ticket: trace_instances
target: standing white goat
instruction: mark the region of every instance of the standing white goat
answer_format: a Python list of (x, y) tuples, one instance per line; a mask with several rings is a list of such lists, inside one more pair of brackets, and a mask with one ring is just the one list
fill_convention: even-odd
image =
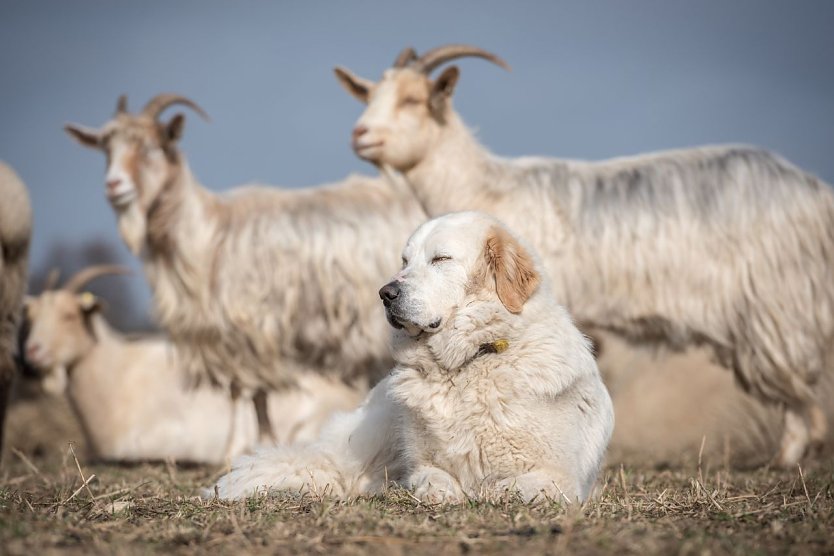
[[(45, 291), (40, 296), (27, 298), (25, 306), (30, 326), (26, 342), (26, 360), (43, 374), (42, 383), (47, 392), (57, 395), (67, 392), (92, 454), (99, 459), (122, 461), (173, 459), (194, 462), (221, 463), (226, 456), (228, 438), (232, 437), (231, 456), (254, 448), (258, 439), (255, 413), (249, 403), (231, 402), (225, 394), (209, 387), (189, 388), (169, 343), (160, 338), (128, 340), (110, 327), (100, 312), (99, 299), (87, 292), (79, 292), (84, 284), (101, 275), (121, 271), (120, 267), (104, 265), (85, 269), (69, 280), (63, 288)], [(273, 417), (280, 415), (275, 432), (277, 440), (285, 443), (312, 440), (332, 412), (354, 409), (366, 391), (353, 389), (337, 378), (327, 378), (313, 373), (298, 373), (298, 388), (269, 396)], [(231, 419), (233, 411), (243, 418)], [(227, 430), (233, 421), (234, 431)]]
[(400, 246), (424, 217), (409, 191), (394, 193), (383, 179), (352, 175), (341, 183), (304, 190), (286, 190), (264, 187), (240, 187), (223, 196), (209, 192), (194, 177), (176, 143), (183, 133), (184, 115), (176, 114), (166, 123), (157, 120), (162, 111), (173, 104), (182, 104), (205, 115), (190, 99), (166, 93), (152, 99), (138, 115), (127, 113), (125, 97), (120, 98), (115, 116), (99, 132), (68, 124), (67, 131), (83, 145), (100, 149), (107, 154), (106, 193), (117, 215), (121, 235), (134, 254), (141, 256), (153, 291), (157, 315), (192, 373), (207, 373), (215, 382), (257, 391), (255, 398), (263, 438), (271, 435), (265, 408), (265, 391), (285, 388), (296, 380), (290, 369), (296, 364), (333, 373), (348, 381), (380, 378), (391, 366), (391, 358), (387, 344), (387, 325), (376, 300), (376, 289), (397, 266)]
[(822, 442), (828, 425), (814, 389), (820, 375), (830, 367), (828, 348), (834, 336), (834, 199), (828, 185), (767, 151), (744, 146), (705, 147), (597, 162), (536, 158), (500, 159), (481, 146), (454, 111), (451, 100), (460, 70), (449, 66), (433, 81), (428, 75), (445, 62), (463, 56), (477, 56), (506, 67), (501, 59), (476, 47), (449, 44), (418, 57), (412, 49), (404, 50), (377, 84), (336, 67), (336, 75), (351, 94), (368, 105), (353, 131), (353, 147), (360, 158), (401, 171), (430, 217), (459, 209), (491, 212), (532, 242), (542, 255), (561, 300), (581, 322), (619, 332), (630, 338), (663, 340), (675, 347), (707, 344), (724, 366), (731, 368), (742, 385), (760, 399), (785, 406), (785, 427), (777, 462), (789, 467), (802, 457), (810, 443)]
[(24, 185), (12, 169), (0, 161), (0, 452), (3, 444), (3, 430), (9, 393), (15, 370), (13, 354), (20, 311), (20, 306), (26, 287), (28, 253), (31, 234), (31, 210), (28, 194)]

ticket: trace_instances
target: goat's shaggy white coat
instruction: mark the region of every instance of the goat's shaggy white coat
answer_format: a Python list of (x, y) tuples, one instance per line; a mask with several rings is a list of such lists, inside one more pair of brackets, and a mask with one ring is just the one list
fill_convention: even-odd
[(3, 442), (3, 429), (9, 393), (15, 369), (13, 356), (22, 299), (26, 288), (28, 254), (32, 222), (31, 210), (28, 194), (23, 183), (10, 167), (0, 161), (0, 450)]
[(460, 502), (467, 497), (495, 497), (506, 491), (517, 491), (528, 501), (542, 495), (562, 501), (585, 500), (591, 492), (613, 427), (613, 409), (585, 337), (574, 326), (566, 310), (555, 302), (546, 280), (540, 281), (540, 268), (527, 250), (493, 218), (477, 213), (459, 213), (430, 221), (416, 230), (403, 253), (406, 264), (391, 284), (381, 290), (395, 333), (393, 343), (396, 364), (390, 375), (373, 389), (361, 408), (333, 419), (318, 442), (309, 445), (272, 448), (237, 460), (232, 471), (217, 482), (216, 491), (221, 498), (239, 499), (261, 490), (281, 489), (343, 496), (380, 493), (388, 479), (409, 487), (423, 500)]
[[(597, 361), (605, 383), (613, 400), (617, 424), (609, 448), (607, 463), (611, 465), (666, 466), (692, 466), (701, 459), (705, 466), (730, 466), (736, 468), (748, 468), (767, 464), (779, 449), (784, 426), (784, 411), (774, 404), (764, 403), (743, 390), (727, 370), (714, 362), (708, 349), (694, 348), (679, 352), (651, 346), (638, 347), (615, 335), (593, 330), (594, 339), (601, 340), (602, 349)], [(823, 374), (815, 390), (828, 419), (834, 419), (834, 374)], [(826, 457), (834, 451), (834, 430), (829, 429), (821, 456)]]
[[(227, 455), (238, 455), (255, 447), (258, 439), (255, 413), (250, 403), (233, 402), (222, 392), (206, 386), (190, 388), (178, 365), (171, 345), (162, 339), (127, 339), (111, 328), (95, 307), (83, 307), (90, 296), (57, 289), (26, 301), (31, 327), (26, 343), (29, 362), (43, 373), (42, 383), (47, 391), (55, 395), (66, 393), (85, 434), (91, 454), (98, 459), (115, 461), (176, 460), (193, 462), (222, 463)], [(308, 441), (317, 437), (320, 428), (332, 412), (352, 409), (361, 399), (362, 391), (349, 387), (337, 379), (329, 379), (313, 373), (298, 373), (298, 388), (269, 396), (271, 414), (277, 426), (274, 430), (278, 442)], [(235, 426), (229, 447), (230, 423)]]
[(85, 145), (101, 148), (109, 153), (108, 194), (117, 216), (122, 237), (134, 253), (141, 256), (153, 291), (157, 317), (178, 349), (186, 368), (198, 377), (207, 374), (216, 382), (254, 390), (284, 388), (296, 380), (291, 368), (300, 365), (349, 380), (375, 381), (391, 367), (385, 323), (375, 299), (378, 286), (396, 267), (400, 246), (414, 227), (425, 218), (409, 191), (395, 192), (381, 179), (354, 175), (339, 183), (302, 190), (286, 190), (270, 187), (240, 187), (219, 195), (206, 190), (194, 177), (176, 143), (182, 131), (183, 115), (176, 115), (166, 125), (156, 121), (156, 114), (132, 115), (122, 110), (98, 132), (70, 126), (67, 130)]
[[(834, 198), (829, 186), (768, 151), (744, 146), (706, 147), (594, 162), (538, 158), (502, 159), (481, 146), (453, 109), (450, 98), (459, 72), (448, 67), (436, 81), (409, 67), (388, 70), (378, 85), (361, 80), (351, 92), (369, 104), (354, 133), (355, 152), (369, 161), (401, 171), (430, 217), (456, 210), (481, 210), (495, 215), (533, 244), (541, 254), (556, 295), (582, 323), (615, 331), (636, 340), (662, 340), (676, 348), (705, 343), (725, 367), (731, 368), (742, 385), (760, 399), (786, 406), (786, 426), (779, 462), (792, 466), (803, 454), (809, 442), (819, 442), (828, 428), (815, 388), (822, 372), (832, 372), (829, 348), (834, 337)], [(342, 69), (339, 77), (350, 82), (351, 76)]]

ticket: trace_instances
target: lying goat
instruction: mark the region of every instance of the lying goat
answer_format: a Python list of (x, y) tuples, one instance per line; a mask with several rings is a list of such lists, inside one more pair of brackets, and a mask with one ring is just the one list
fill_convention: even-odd
[[(43, 374), (43, 388), (55, 395), (67, 392), (92, 454), (99, 459), (125, 461), (173, 459), (194, 462), (221, 463), (229, 447), (232, 455), (253, 449), (257, 441), (256, 419), (251, 404), (231, 403), (227, 395), (208, 387), (189, 388), (177, 364), (170, 344), (161, 339), (128, 340), (110, 327), (99, 311), (100, 301), (89, 292), (78, 293), (85, 283), (105, 273), (120, 272), (119, 267), (103, 266), (88, 268), (69, 280), (63, 288), (45, 291), (38, 297), (28, 298), (25, 307), (30, 330), (24, 345), (26, 360)], [(353, 408), (361, 399), (363, 392), (350, 388), (337, 379), (327, 379), (317, 374), (299, 373), (298, 388), (269, 397), (278, 425), (275, 431), (278, 440), (285, 443), (313, 439), (331, 412)], [(232, 420), (232, 411), (240, 415)], [(230, 434), (230, 422), (236, 427)]]

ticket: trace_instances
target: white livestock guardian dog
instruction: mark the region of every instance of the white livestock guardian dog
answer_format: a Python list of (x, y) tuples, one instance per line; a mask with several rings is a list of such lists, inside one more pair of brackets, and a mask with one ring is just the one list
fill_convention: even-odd
[(431, 502), (459, 502), (469, 498), (487, 498), (515, 491), (528, 501), (541, 496), (564, 501), (584, 500), (590, 495), (613, 428), (613, 408), (586, 339), (573, 324), (566, 310), (555, 301), (538, 262), (498, 220), (477, 212), (449, 214), (425, 223), (413, 234), (403, 252), (403, 269), (380, 292), (389, 322), (394, 327), (393, 350), (396, 364), (389, 376), (377, 385), (358, 410), (333, 418), (316, 443), (273, 448), (237, 460), (231, 472), (220, 479), (214, 490), (220, 498), (237, 499), (257, 492), (278, 489), (346, 497), (380, 493), (389, 480), (412, 489), (418, 498)]

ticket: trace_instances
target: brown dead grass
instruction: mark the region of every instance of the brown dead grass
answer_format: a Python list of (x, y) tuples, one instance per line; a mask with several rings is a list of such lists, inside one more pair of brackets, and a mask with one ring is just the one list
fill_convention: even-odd
[(834, 465), (831, 461), (792, 471), (762, 470), (743, 472), (720, 469), (658, 470), (610, 467), (601, 475), (601, 496), (581, 507), (564, 508), (554, 503), (529, 507), (512, 498), (490, 503), (471, 502), (461, 506), (431, 506), (422, 504), (400, 489), (392, 488), (386, 495), (343, 502), (289, 494), (234, 503), (199, 499), (195, 494), (219, 475), (218, 468), (183, 468), (170, 464), (146, 464), (131, 466), (89, 464), (78, 461), (68, 449), (63, 456), (34, 459), (19, 451), (8, 454), (0, 478), (0, 554), (103, 553), (142, 554), (159, 552), (189, 554), (203, 553), (374, 554), (542, 553), (635, 554), (658, 553), (701, 554), (817, 554), (834, 552)]

